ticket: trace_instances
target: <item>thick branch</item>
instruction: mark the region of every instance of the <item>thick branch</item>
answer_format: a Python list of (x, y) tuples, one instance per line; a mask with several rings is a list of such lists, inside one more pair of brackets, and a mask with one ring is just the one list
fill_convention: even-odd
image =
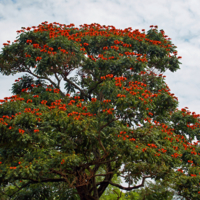
[(50, 169), (50, 171), (54, 173), (62, 176), (63, 178), (64, 176), (64, 179), (68, 184), (71, 188), (74, 182), (76, 180), (74, 179), (71, 184), (70, 183), (67, 177), (68, 176), (59, 171), (53, 170), (55, 169)]
[(136, 186), (130, 187), (124, 187), (120, 185), (107, 180), (105, 180), (96, 184), (97, 186), (100, 185), (105, 182), (106, 183), (108, 183), (121, 189), (128, 191), (139, 188), (144, 186), (145, 179), (147, 178), (151, 178), (153, 176), (145, 176), (141, 179), (143, 179), (141, 184)]
[(46, 179), (39, 181), (33, 179), (29, 179), (34, 183), (47, 182), (57, 182), (64, 181), (65, 182), (66, 181), (65, 178), (55, 178), (57, 179), (51, 178), (46, 178)]
[[(112, 179), (114, 175), (114, 173), (110, 174), (108, 174), (108, 173), (113, 171), (111, 167), (111, 163), (107, 163), (107, 170), (106, 171), (107, 175), (105, 177), (104, 182), (103, 180), (100, 184), (100, 188), (99, 186), (98, 191), (99, 196), (101, 196), (109, 184), (109, 183)], [(97, 183), (96, 186), (98, 186)]]

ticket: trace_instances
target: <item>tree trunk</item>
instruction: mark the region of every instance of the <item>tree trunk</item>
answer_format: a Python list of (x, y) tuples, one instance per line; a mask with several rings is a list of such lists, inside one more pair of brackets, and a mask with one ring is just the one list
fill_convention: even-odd
[(87, 185), (82, 186), (76, 187), (76, 188), (81, 200), (99, 200), (99, 198), (95, 198), (90, 195), (88, 191)]

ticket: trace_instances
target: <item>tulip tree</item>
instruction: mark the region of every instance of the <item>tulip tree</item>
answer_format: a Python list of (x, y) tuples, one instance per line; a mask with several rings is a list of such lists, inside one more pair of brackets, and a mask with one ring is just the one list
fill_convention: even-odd
[[(111, 185), (128, 192), (143, 187), (146, 179), (163, 180), (172, 185), (179, 195), (188, 199), (198, 199), (200, 195), (199, 144), (191, 142), (196, 138), (200, 141), (199, 130), (199, 116), (194, 112), (189, 112), (187, 107), (177, 110), (178, 98), (171, 93), (162, 73), (169, 69), (172, 73), (180, 68), (176, 48), (161, 29), (159, 33), (156, 26), (150, 26), (150, 30), (145, 34), (145, 30), (133, 30), (129, 27), (123, 30), (117, 29), (113, 26), (102, 26), (96, 23), (89, 25), (85, 24), (76, 29), (73, 24), (68, 25), (44, 22), (38, 26), (27, 27), (17, 31), (18, 35), (16, 40), (11, 44), (8, 40), (0, 55), (0, 72), (7, 76), (22, 72), (28, 73), (37, 79), (37, 85), (18, 81), (13, 86), (14, 95), (1, 100), (0, 113), (0, 176), (1, 190), (4, 194), (15, 195), (23, 189), (35, 184), (63, 182), (76, 191), (80, 199), (97, 200), (102, 196), (108, 186)], [(124, 178), (129, 185), (126, 187), (113, 181), (114, 175)], [(62, 78), (65, 82), (65, 92), (61, 90), (60, 85)], [(78, 70), (74, 77), (68, 77), (73, 70)], [(42, 84), (42, 80), (50, 81), (49, 85)], [(105, 169), (105, 173), (97, 173), (100, 168)], [(52, 81), (48, 76), (55, 76), (56, 81)], [(20, 87), (26, 86), (20, 92)], [(139, 179), (143, 182), (138, 184)]]

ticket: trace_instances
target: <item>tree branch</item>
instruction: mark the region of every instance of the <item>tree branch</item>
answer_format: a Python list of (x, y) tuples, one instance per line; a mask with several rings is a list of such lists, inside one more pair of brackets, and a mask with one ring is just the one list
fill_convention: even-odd
[(63, 78), (59, 79), (58, 77), (56, 73), (55, 72), (55, 76), (58, 82), (58, 86), (60, 89), (60, 82), (62, 79)]
[(68, 176), (59, 171), (53, 170), (55, 169), (50, 169), (50, 171), (54, 173), (62, 176), (63, 178), (64, 176), (64, 179), (68, 184), (71, 188), (72, 186), (72, 184), (74, 183), (74, 179), (70, 185), (70, 183), (67, 177)]
[(107, 180), (105, 180), (96, 184), (96, 186), (101, 185), (103, 183), (108, 183), (121, 189), (128, 191), (139, 188), (144, 186), (145, 179), (147, 178), (151, 178), (153, 176), (145, 176), (141, 179), (143, 179), (141, 184), (136, 186), (130, 187), (124, 187), (120, 185)]
[(115, 118), (113, 119), (109, 122), (103, 126), (102, 126), (98, 132), (98, 137), (94, 137), (99, 141), (100, 146), (101, 146), (105, 154), (108, 155), (108, 153), (103, 145), (101, 141), (100, 134), (101, 130), (105, 127), (107, 126), (114, 121), (118, 120), (120, 118)]
[(84, 90), (83, 90), (75, 84), (70, 80), (65, 77), (64, 80), (71, 84), (72, 85), (77, 89), (84, 95), (90, 99), (91, 101), (91, 96), (88, 96), (85, 92)]
[(25, 184), (21, 187), (15, 192), (10, 196), (8, 195), (10, 198), (13, 196), (22, 189), (29, 185), (30, 183), (31, 185), (31, 181)]
[[(99, 186), (98, 191), (99, 196), (101, 196), (109, 184), (109, 183), (112, 179), (114, 175), (114, 173), (110, 174), (108, 174), (108, 173), (113, 171), (111, 167), (111, 163), (107, 163), (107, 168), (106, 172), (107, 174), (104, 180), (104, 182), (103, 180), (100, 184), (100, 188)], [(97, 183), (96, 186), (98, 186)]]
[(54, 83), (50, 78), (49, 79), (45, 73), (44, 77), (41, 76), (41, 77), (31, 72), (30, 68), (29, 68), (25, 66), (25, 68), (28, 70), (24, 72), (27, 72), (31, 74), (39, 79), (45, 79), (51, 82), (55, 87), (59, 89), (62, 96), (65, 97), (65, 94), (60, 90), (59, 85), (56, 85), (56, 83)]

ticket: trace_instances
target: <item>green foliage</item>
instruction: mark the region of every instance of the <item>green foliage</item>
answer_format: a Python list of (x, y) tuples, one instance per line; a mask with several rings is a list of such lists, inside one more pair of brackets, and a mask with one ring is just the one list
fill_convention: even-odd
[(117, 188), (117, 189), (111, 191), (113, 192), (109, 192), (111, 193), (106, 195), (104, 194), (103, 193), (102, 197), (100, 197), (100, 200), (114, 200), (118, 199), (123, 200), (139, 200), (140, 196), (137, 192), (127, 192), (125, 193), (121, 191)]
[(140, 200), (155, 200), (153, 199), (162, 200), (172, 200), (174, 195), (174, 192), (171, 190), (168, 189), (170, 188), (166, 186), (166, 182), (156, 181), (156, 183), (148, 182), (147, 182), (145, 187), (138, 190), (136, 191), (138, 192), (140, 196)]
[[(66, 186), (66, 183), (45, 183), (40, 184), (33, 184), (25, 188), (24, 188), (18, 192), (18, 188), (15, 186), (11, 185), (6, 187), (3, 192), (7, 194), (8, 195), (3, 195), (5, 194), (1, 193), (2, 200), (4, 199), (5, 200), (9, 199), (8, 196), (12, 196), (11, 200), (12, 199), (17, 200), (77, 200), (80, 198), (79, 197), (74, 189), (70, 189), (70, 188)], [(17, 193), (14, 195), (11, 195), (15, 192)]]
[[(66, 27), (59, 27), (52, 24), (43, 23), (35, 30), (21, 33), (16, 41), (11, 45), (6, 44), (0, 56), (0, 72), (7, 76), (22, 72), (30, 73), (36, 80), (29, 76), (24, 76), (13, 85), (12, 90), (13, 96), (4, 98), (1, 102), (0, 110), (0, 183), (2, 195), (15, 199), (45, 199), (79, 199), (94, 200), (103, 199), (139, 199), (143, 198), (154, 199), (171, 199), (171, 194), (167, 189), (159, 190), (160, 185), (151, 185), (142, 192), (135, 190), (145, 185), (135, 185), (141, 178), (144, 184), (147, 177), (158, 181), (162, 179), (164, 184), (169, 184), (180, 196), (191, 199), (199, 199), (199, 176), (200, 150), (198, 144), (190, 144), (188, 138), (199, 137), (200, 118), (194, 113), (190, 114), (186, 109), (178, 110), (178, 99), (171, 94), (170, 90), (160, 72), (164, 72), (168, 69), (173, 72), (180, 68), (176, 48), (170, 41), (165, 39), (164, 30), (150, 29), (146, 35), (137, 30), (130, 32), (128, 28), (123, 31), (94, 24), (78, 29), (72, 24)], [(120, 191), (121, 185), (120, 176), (124, 176), (125, 181), (130, 184), (130, 188), (123, 188), (126, 193)], [(60, 82), (63, 78), (65, 82), (65, 94), (60, 88)], [(77, 75), (71, 78), (67, 77), (74, 69), (78, 69)], [(52, 81), (48, 76), (54, 75), (57, 81)], [(50, 81), (49, 86), (43, 80)], [(124, 164), (124, 169), (120, 171), (122, 164)], [(141, 197), (145, 193), (149, 194), (145, 197)], [(81, 96), (75, 93), (77, 89)], [(169, 55), (174, 52), (174, 56)], [(34, 68), (33, 73), (30, 68)]]

